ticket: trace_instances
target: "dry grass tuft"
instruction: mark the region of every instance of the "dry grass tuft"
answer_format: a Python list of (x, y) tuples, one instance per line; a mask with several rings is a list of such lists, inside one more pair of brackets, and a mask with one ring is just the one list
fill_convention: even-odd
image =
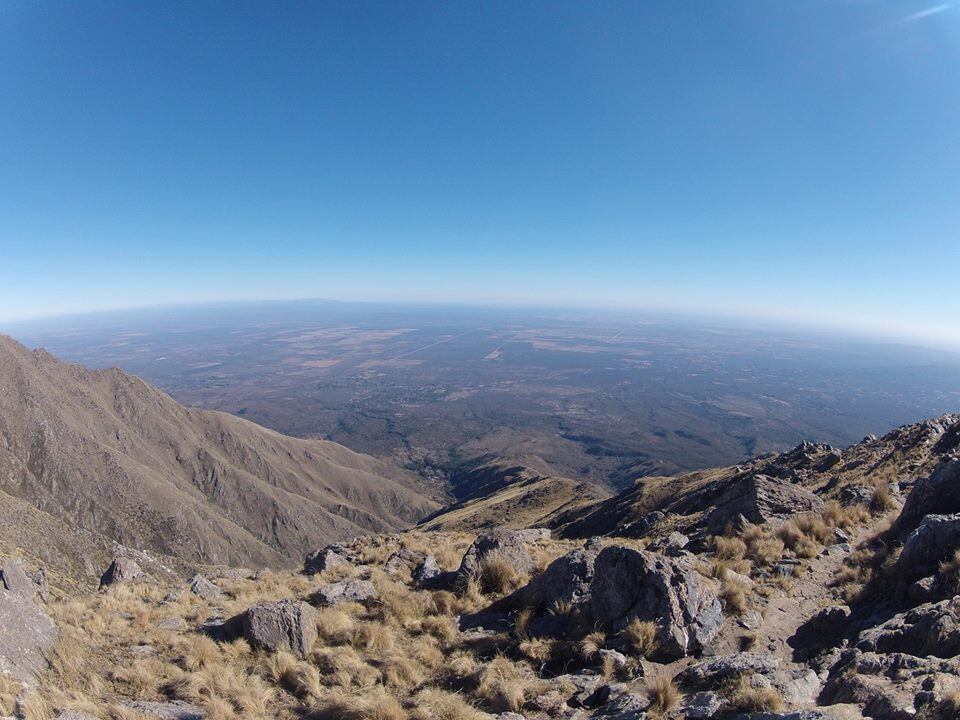
[(503, 594), (520, 586), (527, 579), (520, 574), (511, 560), (501, 553), (492, 552), (481, 560), (477, 578), (481, 592), (485, 594)]
[(746, 676), (741, 676), (729, 690), (725, 693), (729, 704), (732, 710), (744, 713), (778, 712), (783, 704), (782, 699), (775, 689), (771, 687), (754, 687)]
[(744, 582), (732, 579), (729, 575), (723, 579), (719, 595), (724, 605), (724, 609), (729, 613), (738, 615), (744, 613), (748, 608), (748, 596), (749, 588)]
[(960, 593), (960, 548), (954, 552), (952, 557), (939, 565), (939, 570), (940, 580), (946, 590), (952, 595)]
[(869, 504), (870, 512), (876, 515), (882, 515), (896, 508), (897, 504), (887, 482), (877, 482)]
[(475, 694), (490, 709), (499, 712), (517, 712), (522, 709), (529, 696), (533, 694), (541, 684), (529, 666), (524, 663), (514, 663), (503, 655), (499, 655), (481, 666), (476, 678), (477, 686)]
[(461, 695), (440, 689), (428, 688), (417, 693), (412, 700), (413, 707), (409, 720), (466, 720), (482, 720), (488, 716), (471, 706)]
[(582, 639), (580, 643), (580, 652), (583, 658), (588, 661), (593, 659), (605, 646), (606, 640), (606, 636), (604, 632), (597, 631), (589, 634)]
[(407, 720), (407, 715), (402, 706), (396, 699), (381, 689), (376, 689), (362, 695), (339, 692), (331, 692), (311, 707), (304, 717), (308, 720)]
[(651, 703), (649, 713), (655, 717), (664, 717), (680, 702), (680, 693), (673, 679), (666, 674), (662, 674), (648, 682), (646, 689), (647, 696)]
[(641, 620), (634, 617), (623, 631), (623, 635), (636, 655), (647, 658), (653, 655), (659, 648), (658, 633), (658, 627), (655, 622)]

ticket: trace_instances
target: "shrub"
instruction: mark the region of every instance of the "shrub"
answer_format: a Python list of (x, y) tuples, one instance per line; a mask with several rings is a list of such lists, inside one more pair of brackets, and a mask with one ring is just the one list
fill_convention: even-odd
[(746, 676), (741, 676), (727, 693), (727, 700), (732, 710), (744, 713), (778, 712), (782, 706), (782, 700), (779, 694), (771, 687), (754, 687)]
[(488, 594), (492, 593), (501, 594), (513, 589), (520, 584), (520, 576), (511, 560), (500, 553), (495, 552), (490, 554), (481, 561), (478, 576), (478, 580), (481, 592)]

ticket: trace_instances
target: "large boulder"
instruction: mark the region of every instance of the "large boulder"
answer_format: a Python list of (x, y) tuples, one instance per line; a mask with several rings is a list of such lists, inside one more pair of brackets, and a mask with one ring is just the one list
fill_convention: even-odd
[(929, 656), (948, 658), (960, 655), (960, 595), (939, 602), (923, 604), (905, 612), (897, 614), (881, 624), (861, 632), (857, 641), (857, 647), (864, 652), (888, 653), (897, 652), (922, 657)]
[(473, 578), (478, 576), (486, 559), (495, 555), (503, 558), (511, 564), (518, 574), (529, 573), (535, 568), (536, 564), (526, 547), (526, 543), (544, 537), (540, 530), (499, 530), (478, 536), (466, 552), (456, 573), (456, 581), (458, 585), (464, 586)]
[(927, 477), (918, 479), (907, 497), (897, 522), (898, 528), (902, 531), (909, 531), (916, 527), (925, 516), (931, 514), (945, 514), (960, 513), (960, 458), (952, 458), (942, 463)]
[(709, 532), (722, 533), (728, 524), (739, 522), (741, 517), (752, 523), (759, 524), (784, 520), (798, 513), (822, 509), (823, 501), (807, 489), (780, 478), (775, 478), (760, 474), (752, 474), (737, 479), (713, 499), (713, 507), (704, 518), (704, 523)]
[(537, 576), (529, 583), (515, 592), (509, 599), (510, 604), (519, 607), (528, 607), (540, 609), (548, 609), (559, 603), (568, 603), (574, 606), (582, 605), (589, 599), (594, 576), (594, 566), (600, 551), (599, 546), (575, 550), (553, 561), (544, 572)]
[(270, 652), (287, 651), (298, 657), (303, 658), (308, 654), (317, 638), (316, 610), (307, 603), (286, 600), (273, 602), (262, 602), (248, 609), (242, 616), (242, 633), (252, 647)]
[(53, 621), (33, 599), (7, 589), (0, 589), (0, 675), (11, 677), (23, 683), (32, 683), (34, 675), (43, 667), (45, 652), (54, 646), (58, 637), (57, 629)]
[(912, 578), (925, 576), (937, 571), (940, 562), (951, 557), (960, 546), (960, 513), (947, 515), (935, 514), (926, 515), (915, 529), (905, 539), (902, 551), (897, 562), (904, 575)]
[(111, 564), (101, 577), (100, 584), (100, 589), (119, 584), (143, 581), (147, 577), (137, 562), (129, 558), (123, 556), (119, 556), (113, 560)]
[(596, 627), (609, 632), (620, 632), (634, 619), (653, 622), (658, 626), (658, 655), (665, 659), (675, 659), (699, 652), (716, 634), (722, 622), (722, 607), (712, 584), (693, 569), (691, 560), (684, 558), (668, 558), (648, 552), (621, 546), (611, 546), (602, 550), (596, 557), (588, 607), (589, 615)]

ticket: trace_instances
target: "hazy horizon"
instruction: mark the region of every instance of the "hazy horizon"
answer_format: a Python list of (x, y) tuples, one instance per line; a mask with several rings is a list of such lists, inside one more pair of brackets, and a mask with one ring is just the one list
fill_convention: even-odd
[(354, 301), (602, 307), (752, 317), (825, 326), (960, 347), (960, 299), (945, 289), (936, 272), (959, 262), (960, 92), (954, 76), (960, 60), (960, 6), (919, 1), (770, 3), (749, 0), (737, 3), (528, 3), (369, 5), (322, 3), (301, 6), (7, 2), (0, 9), (0, 321), (75, 312), (206, 301), (328, 297)]

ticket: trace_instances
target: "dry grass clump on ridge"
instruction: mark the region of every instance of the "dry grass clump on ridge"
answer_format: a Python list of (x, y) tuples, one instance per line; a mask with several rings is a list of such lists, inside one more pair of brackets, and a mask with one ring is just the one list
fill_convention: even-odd
[(658, 627), (655, 622), (645, 621), (634, 617), (623, 631), (623, 635), (636, 655), (646, 658), (650, 657), (659, 649), (658, 632)]

